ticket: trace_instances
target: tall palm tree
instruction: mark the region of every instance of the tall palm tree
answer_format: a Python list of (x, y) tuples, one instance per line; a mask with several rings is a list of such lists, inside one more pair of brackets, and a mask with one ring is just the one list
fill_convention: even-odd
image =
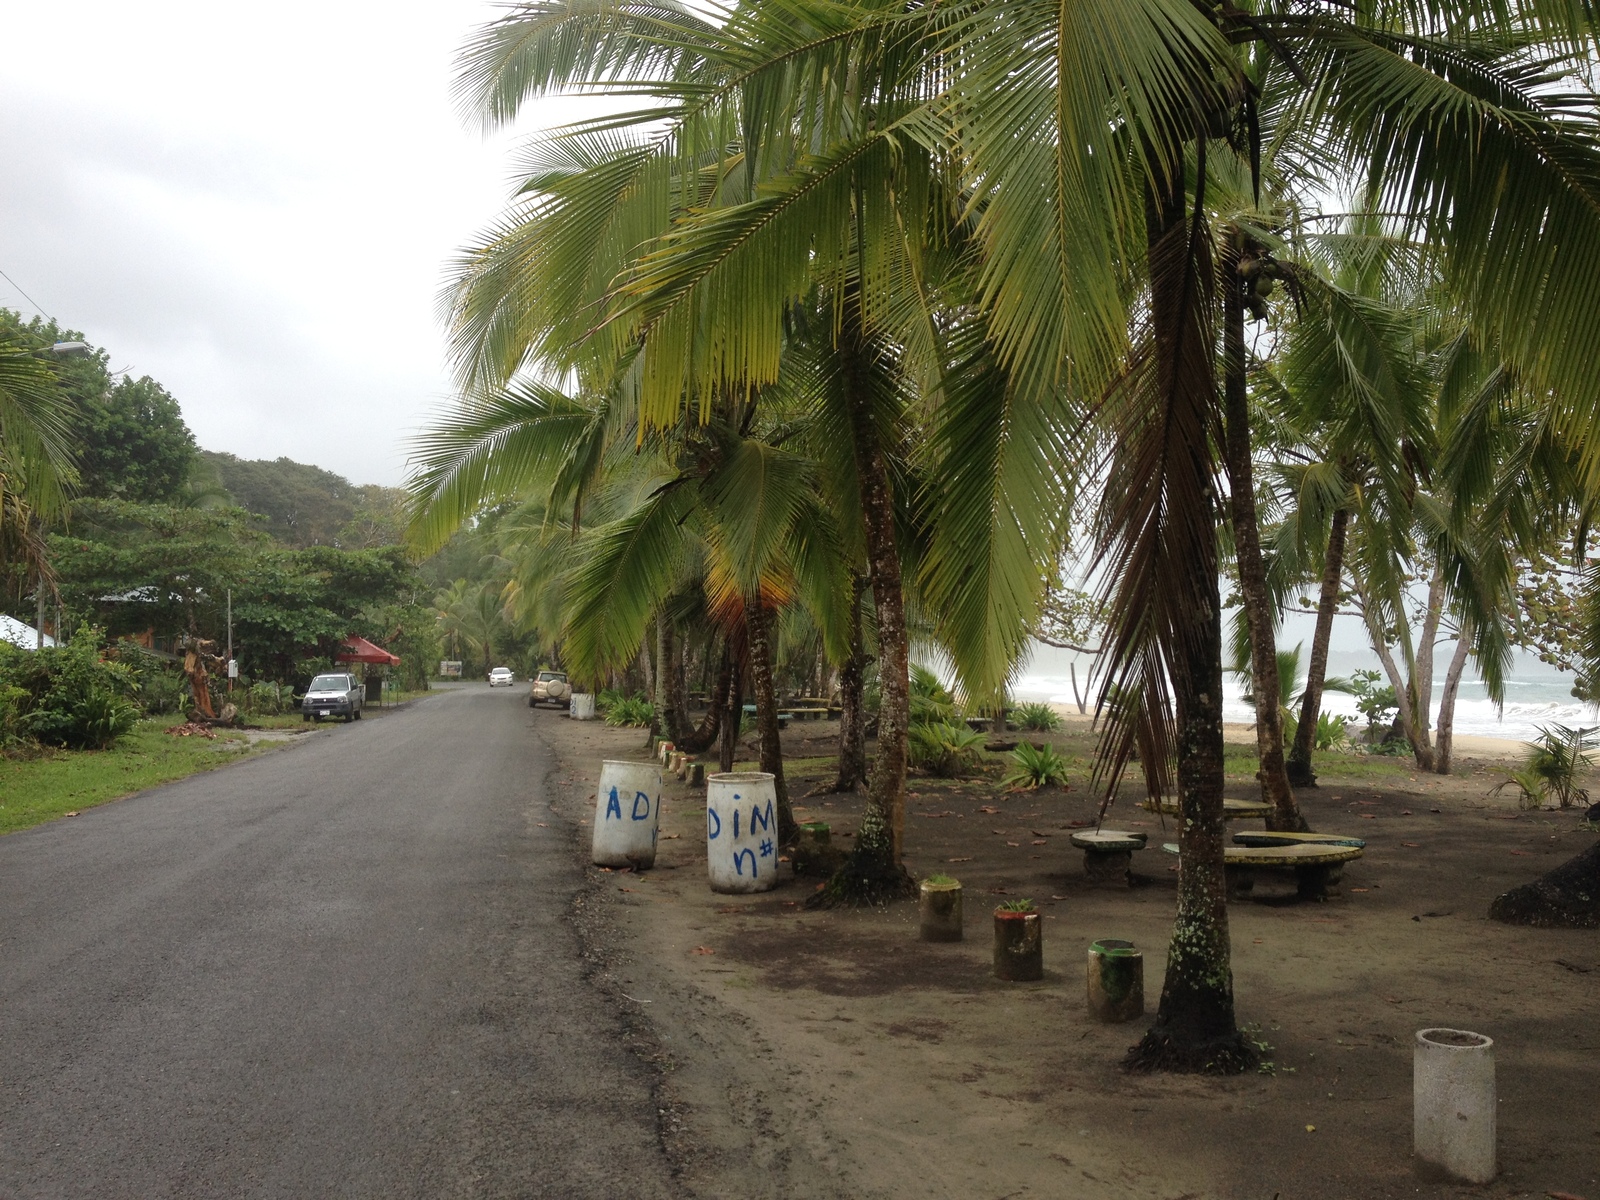
[(53, 581), (44, 534), (46, 525), (64, 515), (70, 490), (76, 481), (75, 458), (71, 450), (70, 423), (74, 414), (72, 402), (60, 386), (54, 370), (33, 348), (13, 343), (0, 343), (0, 580), (19, 597), (32, 587), (41, 612)]

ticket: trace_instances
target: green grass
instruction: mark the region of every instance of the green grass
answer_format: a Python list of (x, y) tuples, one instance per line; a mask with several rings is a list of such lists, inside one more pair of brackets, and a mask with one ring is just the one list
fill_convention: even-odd
[(253, 752), (242, 735), (220, 732), (214, 741), (200, 737), (174, 738), (163, 731), (183, 718), (169, 716), (140, 721), (113, 749), (105, 751), (53, 751), (32, 760), (0, 760), (0, 834), (11, 833), (239, 759)]

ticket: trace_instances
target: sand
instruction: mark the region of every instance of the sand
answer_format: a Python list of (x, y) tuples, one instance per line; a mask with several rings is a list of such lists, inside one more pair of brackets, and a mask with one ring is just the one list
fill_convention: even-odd
[[(964, 881), (967, 941), (939, 946), (917, 941), (915, 907), (812, 913), (801, 907), (814, 882), (796, 879), (758, 896), (716, 897), (705, 886), (703, 801), (675, 781), (668, 790), (657, 869), (640, 875), (589, 870), (590, 887), (577, 901), (602, 985), (630, 1018), (636, 1051), (660, 1067), (661, 1136), (689, 1195), (712, 1197), (1026, 1197), (1307, 1200), (1378, 1197), (1600, 1195), (1600, 1040), (1592, 1002), (1600, 970), (1600, 933), (1510, 929), (1485, 920), (1488, 901), (1593, 843), (1573, 812), (1524, 812), (1488, 791), (1504, 768), (1478, 761), (1447, 780), (1388, 764), (1353, 763), (1345, 780), (1322, 762), (1324, 785), (1302, 798), (1316, 828), (1364, 835), (1370, 846), (1325, 904), (1298, 903), (1282, 891), (1230, 906), (1238, 1016), (1268, 1048), (1269, 1070), (1235, 1079), (1128, 1076), (1117, 1062), (1144, 1027), (1093, 1024), (1084, 1008), (1086, 947), (1095, 937), (1125, 937), (1144, 949), (1150, 1006), (1158, 997), (1175, 893), (1171, 859), (1154, 848), (1135, 856), (1141, 886), (1119, 891), (1090, 890), (1068, 834), (1096, 816), (1085, 790), (997, 796), (995, 785), (914, 779), (907, 821), (908, 860), (916, 872), (947, 871)], [(1477, 1030), (1498, 1041), (1502, 1177), (1482, 1190), (1420, 1182), (1411, 1169), (1411, 1039), (1416, 1029), (1442, 1024)], [(566, 822), (584, 855), (600, 758), (640, 754), (640, 735), (536, 711), (531, 728), (563, 756), (550, 807), (529, 819)], [(1046, 979), (1036, 984), (1001, 984), (990, 976), (990, 906), (1025, 895), (1044, 912)], [(795, 725), (784, 738), (801, 819), (825, 819), (846, 836), (860, 809), (856, 797), (798, 796), (827, 774), (832, 726)], [(1119, 800), (1108, 823), (1167, 838), (1158, 819)], [(1056, 741), (1081, 756), (1088, 738), (1070, 731)], [(1233, 778), (1229, 795), (1253, 795), (1249, 778)]]

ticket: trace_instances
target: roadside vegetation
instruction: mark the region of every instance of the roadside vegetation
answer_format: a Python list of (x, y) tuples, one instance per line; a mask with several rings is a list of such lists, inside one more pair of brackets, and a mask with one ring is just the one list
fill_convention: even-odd
[(253, 751), (245, 734), (221, 729), (212, 737), (198, 736), (176, 737), (166, 731), (183, 723), (182, 716), (169, 715), (136, 719), (109, 749), (79, 752), (41, 747), (25, 755), (0, 758), (0, 835), (16, 832), (161, 784), (237, 760)]

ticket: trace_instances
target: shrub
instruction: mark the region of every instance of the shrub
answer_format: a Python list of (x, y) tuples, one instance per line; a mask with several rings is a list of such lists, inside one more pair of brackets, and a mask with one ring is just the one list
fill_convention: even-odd
[(0, 683), (0, 756), (8, 756), (25, 751), (33, 744), (23, 731), (22, 724), (22, 705), (28, 694), (21, 688), (10, 684)]
[(625, 726), (641, 727), (650, 725), (655, 717), (654, 707), (647, 698), (640, 694), (630, 698), (619, 698), (612, 701), (605, 715), (605, 721), (607, 725), (620, 727)]
[(984, 735), (965, 726), (947, 722), (934, 722), (923, 724), (911, 724), (908, 733), (908, 760), (910, 766), (927, 770), (940, 777), (955, 777), (974, 767), (981, 759)]
[(1358, 710), (1367, 720), (1369, 737), (1375, 736), (1379, 731), (1388, 728), (1398, 712), (1398, 703), (1394, 687), (1389, 685), (1378, 686), (1382, 677), (1378, 671), (1368, 669), (1356, 671), (1352, 677), (1351, 692), (1355, 696)]
[(258, 681), (238, 696), (238, 703), (243, 710), (256, 715), (277, 715), (294, 709), (293, 689), (271, 681)]
[(998, 906), (998, 911), (1006, 912), (1027, 913), (1036, 911), (1036, 906), (1033, 900), (1025, 898), (1012, 901), (1004, 902)]
[(1055, 749), (1047, 745), (1041, 749), (1028, 742), (1021, 742), (1012, 753), (1013, 771), (1004, 781), (1006, 785), (1021, 790), (1032, 790), (1050, 784), (1063, 785), (1065, 781), (1066, 761)]
[(65, 645), (26, 651), (0, 644), (0, 684), (12, 698), (7, 705), (16, 715), (8, 718), (22, 737), (69, 749), (106, 748), (131, 727), (140, 712), (129, 698), (137, 687), (134, 674), (127, 666), (102, 659), (99, 630), (83, 625)]
[(1019, 728), (1026, 731), (1043, 732), (1057, 731), (1061, 726), (1061, 718), (1049, 704), (1041, 702), (1029, 702), (1019, 705), (1013, 709), (1013, 716)]
[(595, 698), (596, 711), (603, 715), (607, 713), (614, 704), (626, 700), (625, 693), (617, 689), (605, 688), (598, 691)]

